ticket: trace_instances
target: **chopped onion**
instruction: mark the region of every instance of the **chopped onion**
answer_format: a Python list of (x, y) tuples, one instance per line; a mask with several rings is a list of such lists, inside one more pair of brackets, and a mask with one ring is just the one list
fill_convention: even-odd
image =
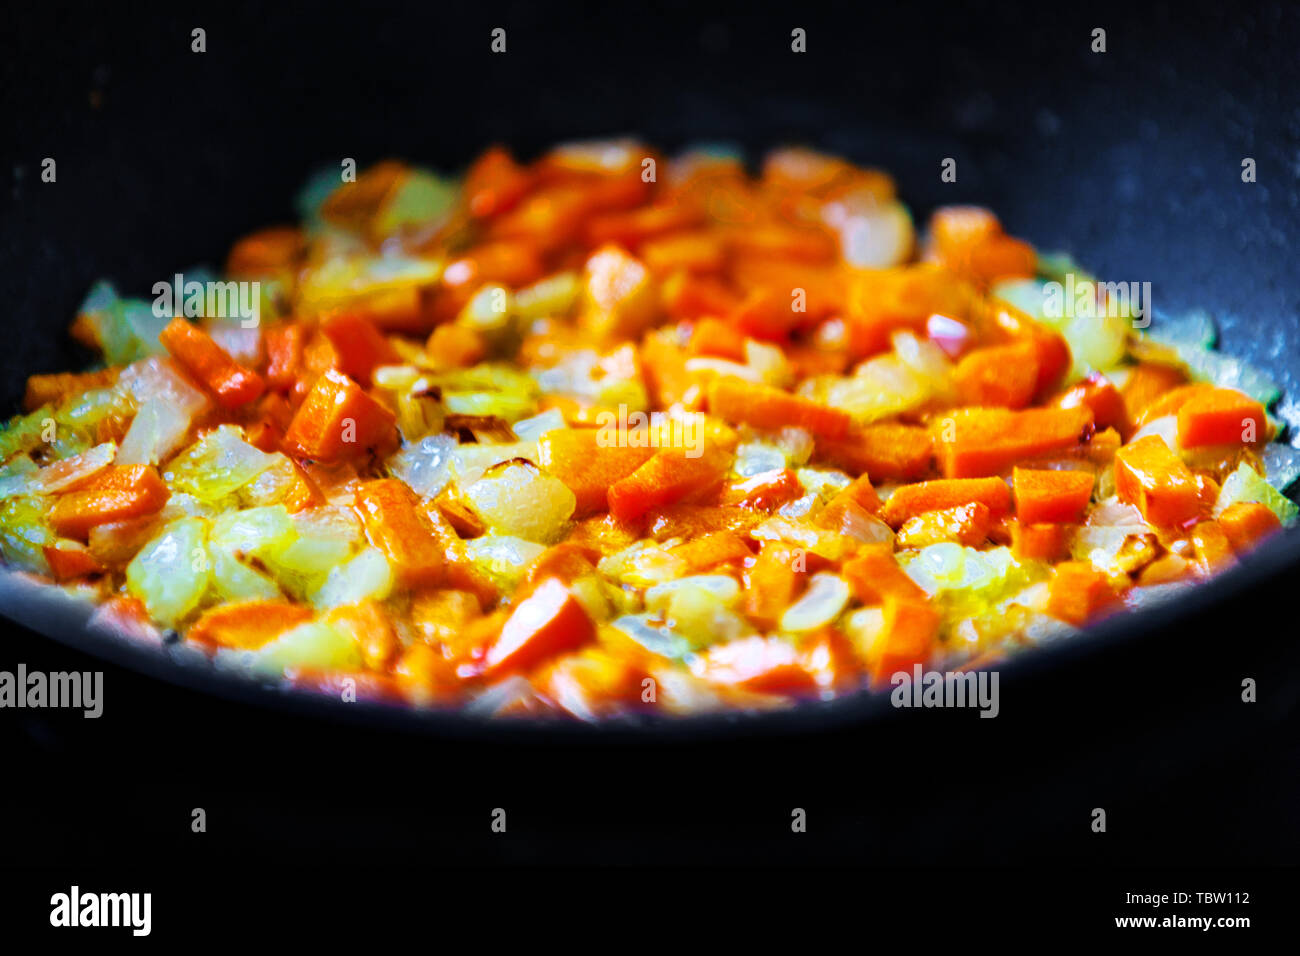
[(781, 629), (790, 632), (807, 632), (829, 625), (841, 614), (848, 602), (850, 595), (847, 583), (837, 575), (827, 572), (819, 572), (811, 577), (807, 590), (797, 601), (786, 609), (781, 619)]

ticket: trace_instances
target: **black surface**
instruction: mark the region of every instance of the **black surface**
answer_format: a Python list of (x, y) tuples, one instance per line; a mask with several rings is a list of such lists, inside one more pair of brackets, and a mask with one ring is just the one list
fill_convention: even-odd
[[(689, 4), (621, 10), (597, 3), (562, 11), (535, 5), (408, 10), (377, 4), (304, 14), (260, 7), (132, 18), (97, 8), (24, 10), (0, 39), (4, 102), (0, 168), (24, 171), (0, 197), (0, 301), (6, 302), (3, 401), (15, 402), (24, 375), (77, 361), (63, 329), (91, 281), (104, 275), (135, 295), (177, 270), (216, 259), (241, 232), (292, 214), (291, 197), (310, 171), (349, 155), (364, 163), (391, 154), (454, 169), (496, 139), (531, 154), (560, 138), (630, 132), (670, 148), (701, 140), (735, 140), (757, 152), (774, 143), (803, 140), (891, 170), (918, 215), (943, 202), (980, 201), (1041, 248), (1067, 248), (1105, 278), (1152, 282), (1157, 309), (1205, 306), (1221, 318), (1226, 349), (1258, 362), (1297, 395), (1300, 306), (1292, 253), (1300, 237), (1300, 109), (1296, 104), (1300, 15), (1287, 5), (1170, 4), (1063, 10), (975, 3), (890, 9), (710, 12)], [(1299, 857), (1295, 626), (1279, 603), (1297, 577), (1292, 565), (1180, 625), (1143, 630), (1004, 685), (1002, 717), (894, 713), (884, 722), (794, 733), (768, 727), (720, 740), (640, 742), (457, 739), (359, 727), (199, 695), (112, 667), (106, 677), (108, 705), (101, 721), (0, 711), (4, 748), (24, 766), (25, 787), (4, 790), (16, 853), (107, 863), (262, 857), (320, 860), (341, 852), (424, 863), (496, 861), (990, 863), (1294, 863)], [(78, 653), (6, 627), (0, 666), (73, 667)], [(495, 805), (511, 812), (511, 838), (494, 839), (485, 823)], [(1241, 677), (1259, 677), (1261, 703), (1239, 703)], [(189, 807), (209, 809), (209, 834), (189, 834)], [(789, 834), (790, 807), (809, 809), (809, 833)], [(487, 52), (491, 27), (509, 29), (506, 56)], [(808, 54), (789, 53), (790, 27), (808, 29)], [(1107, 807), (1111, 832), (1091, 834), (1088, 812)], [(958, 159), (958, 183), (941, 184), (938, 166), (948, 155)], [(41, 157), (58, 159), (58, 184), (38, 182)], [(190, 27), (208, 29), (208, 53), (189, 53)], [(1108, 53), (1088, 52), (1092, 27), (1107, 29)], [(1256, 158), (1259, 182), (1241, 183), (1241, 159)]]

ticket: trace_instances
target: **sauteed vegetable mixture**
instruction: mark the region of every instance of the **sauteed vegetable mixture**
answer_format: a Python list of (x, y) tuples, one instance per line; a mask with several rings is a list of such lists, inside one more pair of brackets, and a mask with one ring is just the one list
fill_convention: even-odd
[(21, 414), (0, 433), (0, 547), (5, 563), (98, 603), (98, 617), (140, 640), (178, 640), (225, 665), (327, 691), (492, 714), (563, 712), (580, 717), (779, 706), (888, 684), (898, 670), (977, 668), (1218, 572), (1297, 515), (1283, 491), (1300, 467), (1268, 412), (1278, 390), (1249, 366), (1213, 351), (1214, 327), (1200, 315), (1166, 320), (1063, 257), (1042, 256), (981, 207), (939, 208), (919, 235), (888, 174), (798, 148), (771, 152), (756, 176), (725, 150), (694, 150), (671, 159), (630, 141), (565, 145), (526, 165), (495, 147), (456, 181), (390, 161), (343, 182), (337, 169), (303, 193), (301, 226), (264, 229), (234, 244), (223, 274), (168, 277), (153, 302), (121, 298), (107, 283), (92, 289), (71, 330), (104, 360), (93, 372), (32, 375)]

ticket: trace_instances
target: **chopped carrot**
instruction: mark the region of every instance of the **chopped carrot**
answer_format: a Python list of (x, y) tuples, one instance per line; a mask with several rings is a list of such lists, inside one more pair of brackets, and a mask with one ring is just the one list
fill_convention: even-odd
[(50, 545), (43, 546), (42, 552), (49, 567), (52, 576), (59, 582), (104, 572), (105, 568), (83, 543), (64, 539)]
[(1281, 522), (1275, 513), (1264, 504), (1256, 502), (1239, 502), (1231, 505), (1223, 511), (1219, 518), (1219, 523), (1236, 553), (1240, 554), (1249, 550), (1266, 537), (1281, 529)]
[(339, 356), (339, 369), (364, 387), (370, 387), (373, 370), (380, 365), (395, 364), (400, 361), (398, 354), (389, 341), (370, 320), (358, 313), (348, 312), (329, 317), (321, 323), (320, 330), (335, 347)]
[(705, 316), (696, 322), (692, 331), (689, 347), (694, 354), (718, 356), (738, 362), (745, 362), (745, 337), (731, 325), (719, 319)]
[(1182, 407), (1195, 398), (1213, 393), (1217, 387), (1206, 383), (1192, 383), (1172, 388), (1162, 393), (1143, 408), (1137, 418), (1137, 425), (1144, 425), (1158, 418), (1178, 414)]
[(1031, 277), (1036, 273), (1037, 255), (1030, 243), (1004, 235), (988, 236), (971, 248), (962, 271), (981, 283), (990, 284), (1002, 278)]
[(708, 274), (720, 272), (725, 264), (725, 250), (712, 235), (706, 232), (684, 232), (647, 240), (640, 247), (640, 253), (652, 274), (665, 276), (680, 270), (700, 274)]
[(1117, 452), (1114, 466), (1116, 491), (1120, 500), (1136, 505), (1150, 524), (1164, 527), (1184, 525), (1198, 516), (1200, 509), (1198, 490), (1194, 476), (1178, 456), (1173, 453), (1159, 436), (1151, 435), (1123, 447)]
[(1238, 391), (1228, 388), (1216, 388), (1212, 391), (1196, 394), (1178, 410), (1178, 441), (1183, 448), (1190, 448), (1222, 444), (1265, 443), (1268, 439), (1268, 426), (1264, 405)]
[(477, 218), (488, 218), (508, 211), (516, 206), (533, 184), (533, 177), (526, 169), (518, 164), (504, 148), (497, 146), (488, 150), (478, 158), (466, 173), (464, 191), (470, 213)]
[(61, 373), (32, 375), (27, 380), (23, 403), (24, 411), (30, 412), (46, 404), (57, 403), (70, 396), (78, 395), (88, 390), (110, 386), (117, 381), (121, 368), (111, 367), (96, 371), (83, 373)]
[(949, 206), (936, 209), (930, 220), (930, 234), (940, 255), (946, 260), (959, 261), (965, 258), (969, 250), (988, 239), (1001, 234), (1002, 227), (995, 214), (986, 208), (974, 206)]
[(370, 449), (391, 447), (396, 442), (395, 415), (372, 398), (342, 372), (331, 369), (321, 375), (298, 409), (285, 436), (285, 449), (294, 456), (332, 462)]
[(910, 481), (921, 477), (930, 470), (934, 456), (933, 438), (929, 430), (919, 426), (888, 423), (880, 423), (853, 429), (842, 439), (834, 440), (818, 437), (816, 443), (816, 453), (818, 457), (853, 474), (867, 473), (875, 481)]
[(753, 556), (753, 552), (737, 534), (723, 529), (689, 541), (668, 550), (670, 554), (685, 561), (692, 573), (705, 570), (724, 563), (743, 560)]
[(203, 644), (240, 650), (255, 650), (275, 639), (284, 632), (311, 619), (314, 613), (310, 607), (285, 600), (272, 600), (248, 601), (218, 605), (204, 611), (186, 633), (187, 639)]
[(1013, 554), (1020, 560), (1034, 560), (1054, 563), (1067, 555), (1070, 539), (1077, 529), (1075, 525), (1057, 523), (1039, 524), (1026, 524), (1019, 521), (1011, 523), (1012, 547)]
[(665, 507), (651, 509), (645, 514), (646, 531), (657, 540), (666, 540), (670, 538), (691, 538), (721, 530), (745, 533), (766, 519), (766, 514), (749, 509), (732, 506), (673, 504)]
[(701, 222), (700, 212), (688, 205), (672, 203), (662, 203), (625, 211), (608, 212), (592, 217), (586, 224), (586, 242), (592, 246), (614, 243), (630, 249), (636, 248), (648, 240), (695, 226)]
[(1098, 430), (1114, 427), (1123, 438), (1132, 432), (1132, 426), (1124, 399), (1119, 390), (1102, 374), (1094, 372), (1083, 381), (1062, 392), (1048, 402), (1052, 407), (1061, 408), (1088, 407), (1092, 412), (1095, 426)]
[(508, 240), (488, 242), (475, 247), (448, 265), (442, 277), (445, 285), (462, 288), (471, 293), (485, 283), (499, 283), (514, 288), (520, 288), (535, 282), (545, 274), (543, 262), (537, 245), (525, 238), (512, 238)]
[(1186, 383), (1187, 378), (1184, 372), (1176, 367), (1147, 362), (1141, 362), (1131, 368), (1120, 390), (1130, 419), (1140, 424), (1145, 409), (1156, 399), (1163, 394)]
[(963, 404), (1022, 408), (1030, 403), (1037, 389), (1039, 372), (1038, 365), (1038, 349), (1034, 342), (1021, 342), (975, 349), (960, 360), (953, 373), (953, 380)]
[(298, 323), (285, 323), (266, 330), (266, 385), (278, 392), (289, 392), (297, 379), (303, 363), (303, 347), (307, 337), (307, 329)]
[(408, 586), (436, 586), (443, 580), (445, 561), (443, 549), (427, 521), (417, 509), (417, 499), (413, 491), (400, 479), (390, 478), (365, 482), (358, 487), (355, 496), (355, 504), (364, 524), (367, 536), (373, 545), (385, 553), (399, 577)]
[(1057, 565), (1050, 583), (1047, 609), (1050, 614), (1075, 626), (1080, 627), (1118, 606), (1121, 600), (1106, 574), (1086, 562), (1066, 561)]
[(116, 450), (112, 445), (104, 443), (79, 454), (50, 464), (39, 472), (35, 484), (41, 494), (61, 494), (77, 490), (92, 482), (111, 466)]
[(661, 301), (666, 312), (674, 319), (694, 319), (700, 316), (729, 316), (741, 304), (742, 298), (735, 290), (720, 279), (710, 276), (694, 275), (685, 270), (679, 270), (664, 280), (661, 292)]
[(325, 612), (323, 622), (351, 634), (357, 643), (366, 667), (372, 670), (383, 670), (400, 651), (401, 645), (389, 616), (378, 602), (372, 599), (366, 599), (356, 603), (335, 607)]
[(925, 592), (898, 564), (891, 543), (867, 544), (857, 554), (844, 562), (839, 573), (849, 585), (854, 598), (866, 605), (878, 604), (890, 597), (905, 601), (922, 602), (927, 598)]
[(753, 563), (745, 572), (742, 611), (757, 627), (767, 630), (777, 627), (784, 612), (798, 594), (807, 575), (807, 557), (797, 549), (774, 542), (765, 542)]
[(851, 419), (847, 412), (829, 407), (769, 386), (753, 384), (736, 378), (716, 378), (709, 384), (707, 393), (710, 411), (729, 422), (744, 423), (760, 428), (775, 429), (787, 426), (801, 427), (832, 440), (843, 438), (849, 431)]
[(1217, 520), (1205, 520), (1197, 523), (1192, 529), (1191, 537), (1198, 566), (1203, 574), (1213, 574), (1235, 563), (1234, 550), (1225, 530)]
[(1091, 472), (1062, 470), (1038, 470), (1016, 467), (1012, 473), (1017, 520), (1026, 524), (1057, 523), (1075, 524), (1080, 522), (1090, 501), (1095, 481)]
[(913, 667), (926, 661), (936, 641), (942, 618), (939, 610), (926, 603), (889, 594), (884, 597), (883, 605), (884, 619), (882, 631), (867, 653), (868, 671), (874, 684), (878, 686), (889, 683), (893, 675), (900, 672), (910, 673)]
[(1137, 581), (1138, 585), (1145, 587), (1182, 581), (1192, 576), (1195, 572), (1195, 566), (1183, 556), (1169, 552), (1157, 558), (1140, 571)]
[(457, 368), (471, 366), (482, 360), (487, 355), (487, 343), (482, 333), (475, 329), (453, 323), (444, 323), (436, 327), (430, 335), (425, 346), (426, 353), (439, 368)]
[(532, 593), (517, 604), (502, 628), (500, 635), (488, 650), (483, 674), (490, 679), (531, 669), (551, 657), (581, 646), (595, 638), (595, 627), (583, 606), (560, 580), (551, 577), (540, 584)]
[(849, 513), (877, 514), (881, 506), (881, 501), (868, 476), (864, 474), (858, 477), (830, 500), (817, 516), (817, 524), (832, 529), (839, 529)]
[(1016, 464), (1054, 452), (1066, 452), (1079, 449), (1092, 432), (1092, 412), (1086, 408), (1058, 409), (1032, 408), (1017, 411), (979, 408), (957, 410), (934, 420), (935, 442), (942, 471), (946, 478), (969, 478), (1003, 473)]
[(880, 517), (893, 527), (897, 527), (910, 518), (925, 512), (957, 507), (972, 502), (979, 502), (985, 505), (994, 519), (1009, 513), (1011, 506), (1011, 491), (1001, 478), (940, 479), (901, 486), (893, 493), (880, 510)]
[(226, 261), (226, 274), (233, 277), (256, 277), (294, 268), (306, 251), (307, 243), (301, 229), (281, 226), (266, 228), (242, 238), (233, 245)]
[(693, 497), (701, 497), (720, 487), (730, 463), (730, 456), (716, 448), (706, 447), (700, 455), (694, 456), (689, 448), (662, 448), (630, 474), (610, 485), (607, 494), (608, 510), (619, 520), (627, 521), (636, 520), (655, 507), (671, 504)]
[(631, 475), (654, 455), (658, 449), (617, 443), (614, 437), (599, 429), (558, 429), (545, 433), (539, 440), (539, 464), (573, 491), (578, 501), (574, 516), (580, 518), (606, 509), (610, 487)]
[(91, 528), (100, 525), (149, 515), (160, 511), (168, 499), (169, 491), (155, 468), (150, 465), (113, 465), (98, 474), (88, 485), (59, 497), (50, 509), (49, 522), (58, 535), (84, 541)]
[(719, 497), (718, 504), (771, 511), (803, 495), (803, 489), (794, 470), (786, 468), (763, 472), (730, 484), (724, 488)]
[(203, 330), (178, 316), (162, 330), (158, 339), (173, 357), (187, 372), (208, 389), (224, 408), (236, 408), (260, 397), (265, 387), (263, 380), (254, 372), (240, 365)]

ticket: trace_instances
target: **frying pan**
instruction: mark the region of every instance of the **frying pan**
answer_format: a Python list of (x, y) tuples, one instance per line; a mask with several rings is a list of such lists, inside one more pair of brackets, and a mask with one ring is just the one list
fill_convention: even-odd
[[(335, 9), (223, 5), (219, 11), (126, 14), (57, 4), (22, 10), (2, 49), (5, 166), (14, 178), (1, 198), (2, 406), (16, 410), (25, 375), (83, 364), (65, 329), (83, 294), (101, 276), (133, 295), (172, 273), (219, 260), (233, 239), (264, 224), (294, 219), (292, 196), (312, 171), (351, 156), (361, 165), (392, 155), (453, 171), (494, 141), (531, 157), (558, 140), (632, 133), (669, 150), (704, 141), (732, 143), (757, 158), (772, 145), (804, 142), (892, 172), (919, 222), (937, 205), (972, 201), (995, 208), (1010, 231), (1046, 250), (1067, 250), (1102, 278), (1152, 282), (1155, 308), (1171, 314), (1203, 306), (1217, 317), (1222, 348), (1270, 372), (1291, 402), (1300, 392), (1300, 298), (1291, 251), (1300, 245), (1300, 111), (1295, 104), (1300, 15), (1287, 5), (1156, 4), (1059, 11), (976, 2), (945, 8), (843, 11), (742, 7), (714, 12), (675, 2), (627, 13), (603, 4), (410, 9), (378, 3)], [(776, 808), (814, 792), (837, 811), (842, 841), (822, 849), (909, 857), (912, 839), (942, 855), (955, 810), (917, 754), (939, 752), (988, 823), (987, 836), (961, 838), (978, 856), (1017, 828), (1002, 797), (1030, 791), (1087, 804), (1087, 780), (1119, 801), (1145, 781), (1220, 765), (1284, 735), (1300, 694), (1293, 626), (1267, 624), (1266, 609), (1287, 613), (1300, 559), (1300, 534), (1278, 535), (1236, 569), (1169, 604), (1108, 620), (1082, 638), (1024, 654), (1002, 669), (1003, 714), (995, 722), (898, 713), (881, 696), (861, 695), (776, 713), (591, 725), (565, 721), (505, 722), (324, 700), (232, 679), (177, 652), (106, 640), (85, 625), (85, 612), (6, 577), (0, 595), (12, 655), (109, 669), (106, 684), (131, 689), (116, 706), (118, 734), (136, 733), (178, 774), (205, 778), (214, 765), (272, 774), (290, 762), (303, 779), (318, 779), (320, 764), (353, 747), (388, 781), (412, 748), (435, 748), (441, 766), (554, 799), (546, 780), (599, 768), (606, 787), (640, 815), (665, 803), (637, 781), (650, 761), (708, 793), (760, 792)], [(846, 754), (894, 767), (888, 799), (842, 778)], [(1257, 860), (1296, 850), (1295, 832), (1279, 843), (1220, 847), (1229, 858)], [(1252, 675), (1268, 690), (1253, 711), (1239, 706), (1240, 681)], [(204, 728), (202, 758), (181, 742), (185, 724)], [(1034, 813), (1032, 833), (1064, 831), (1061, 819)], [(507, 53), (490, 53), (490, 30), (507, 28)], [(807, 30), (808, 53), (790, 51), (791, 28)], [(41, 160), (57, 160), (57, 182), (41, 183)], [(943, 159), (957, 160), (957, 182), (940, 181)], [(206, 30), (206, 53), (191, 51), (193, 28)], [(1168, 851), (1177, 841), (1157, 833), (1145, 846)], [(1243, 159), (1254, 159), (1257, 182), (1242, 182)], [(403, 785), (421, 786), (428, 768), (402, 775)], [(1095, 27), (1105, 29), (1106, 52), (1092, 52)], [(903, 804), (911, 809), (886, 827), (878, 820)], [(689, 858), (693, 844), (659, 835)], [(57, 732), (58, 747), (84, 746)]]

